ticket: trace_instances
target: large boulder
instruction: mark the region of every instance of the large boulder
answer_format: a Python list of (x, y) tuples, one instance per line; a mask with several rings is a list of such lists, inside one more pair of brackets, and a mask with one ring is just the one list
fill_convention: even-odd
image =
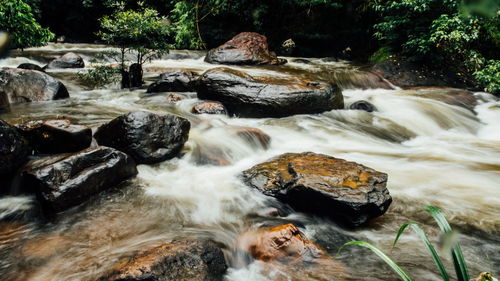
[(46, 66), (46, 69), (54, 69), (73, 68), (84, 68), (85, 66), (83, 58), (79, 55), (71, 52), (69, 52), (60, 57), (53, 60)]
[(189, 281), (222, 281), (227, 268), (223, 253), (219, 247), (213, 242), (205, 240), (189, 240), (185, 241), (174, 241), (140, 253), (120, 263), (105, 276), (99, 279), (101, 281), (143, 281), (147, 280), (154, 281), (168, 280)]
[(0, 92), (4, 92), (9, 96), (10, 103), (38, 101), (44, 101), (68, 98), (69, 94), (65, 86), (59, 81), (46, 74), (39, 71), (31, 70), (8, 68), (0, 69)]
[(30, 150), (27, 140), (19, 134), (15, 127), (9, 124), (2, 120), (0, 120), (0, 178), (3, 178), (14, 172), (26, 161), (29, 154)]
[(243, 172), (243, 178), (246, 184), (256, 188), (266, 195), (275, 197), (296, 209), (328, 217), (351, 226), (357, 226), (365, 223), (369, 220), (385, 213), (392, 201), (386, 186), (387, 174), (375, 170), (359, 164), (321, 154), (307, 153), (289, 153), (278, 156), (264, 163), (259, 164)]
[(147, 90), (147, 93), (164, 92), (188, 92), (195, 91), (196, 82), (199, 76), (194, 72), (182, 69), (175, 69), (165, 72), (160, 75), (160, 80), (150, 85)]
[(50, 213), (63, 211), (69, 208), (80, 204), (86, 201), (92, 196), (117, 185), (117, 184), (136, 175), (137, 173), (136, 165), (132, 158), (125, 154), (112, 148), (99, 146), (89, 148), (79, 152), (71, 154), (64, 154), (33, 160), (27, 163), (21, 170), (17, 180), (20, 189), (29, 190), (35, 192), (44, 209)]
[(99, 144), (115, 148), (130, 155), (135, 159), (137, 163), (146, 164), (151, 164), (161, 162), (173, 158), (179, 154), (188, 138), (190, 127), (189, 121), (181, 117), (169, 114), (167, 115), (159, 115), (152, 113), (140, 111), (125, 114), (100, 127), (95, 134), (94, 137)]
[(87, 148), (91, 145), (92, 137), (92, 131), (89, 127), (71, 124), (70, 120), (60, 119), (54, 120), (45, 120), (31, 121), (16, 125), (22, 135), (28, 139), (32, 147), (38, 153), (45, 153), (52, 154), (70, 152), (76, 152)]
[(227, 42), (220, 46), (214, 49), (211, 49), (207, 54), (205, 58), (205, 62), (217, 64), (246, 65), (278, 64), (284, 62), (277, 58), (276, 54), (269, 51), (267, 39), (265, 36), (252, 32), (244, 32), (237, 35)]
[(342, 109), (344, 105), (342, 93), (338, 87), (329, 83), (318, 81), (313, 81), (298, 77), (260, 78), (253, 77), (242, 72), (227, 68), (216, 68), (206, 71), (200, 78), (197, 92), (198, 98), (219, 101), (225, 105), (230, 114), (246, 117), (280, 117), (298, 114), (308, 114), (319, 113), (335, 109)]

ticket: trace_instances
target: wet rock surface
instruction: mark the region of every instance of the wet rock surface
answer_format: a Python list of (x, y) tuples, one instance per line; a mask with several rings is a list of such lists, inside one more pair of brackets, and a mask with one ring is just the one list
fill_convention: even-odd
[(362, 165), (325, 155), (308, 152), (304, 153), (289, 153), (278, 156), (264, 163), (259, 164), (243, 172), (243, 179), (246, 184), (257, 189), (266, 195), (275, 197), (291, 206), (295, 209), (329, 217), (344, 224), (352, 226), (359, 226), (378, 216), (384, 214), (392, 200), (386, 187), (387, 175)]
[(243, 139), (250, 144), (255, 147), (259, 148), (268, 149), (270, 145), (271, 141), (271, 137), (263, 131), (257, 128), (237, 126), (233, 127), (232, 128), (233, 132), (239, 137)]
[(10, 112), (10, 104), (8, 95), (4, 92), (1, 92), (0, 90), (0, 113)]
[(92, 139), (92, 131), (89, 127), (71, 124), (71, 121), (63, 119), (56, 119), (54, 120), (44, 120), (32, 121), (16, 125), (22, 135), (29, 141), (32, 148), (38, 153), (57, 154), (55, 153), (76, 152), (82, 150), (90, 146)]
[[(24, 137), (20, 135), (16, 128), (2, 120), (0, 120), (0, 177), (5, 180), (10, 174), (14, 172), (26, 161), (29, 154), (30, 150), (28, 142)], [(2, 189), (6, 187), (4, 185), (0, 189), (0, 193), (2, 193)], [(6, 181), (4, 184), (7, 185)]]
[(59, 81), (44, 73), (38, 71), (21, 69), (8, 68), (0, 69), (0, 92), (5, 92), (8, 96), (11, 103), (54, 100), (68, 98), (69, 94), (65, 86)]
[(349, 109), (354, 110), (362, 110), (368, 112), (372, 112), (377, 111), (377, 109), (374, 105), (369, 102), (364, 100), (360, 100), (353, 103), (349, 106)]
[(35, 64), (29, 63), (22, 63), (16, 68), (22, 69), (35, 70), (39, 71), (44, 72), (43, 68), (40, 66)]
[(167, 98), (167, 103), (174, 104), (180, 101), (188, 98), (186, 96), (174, 93), (171, 93), (167, 95), (166, 100)]
[(21, 189), (31, 190), (35, 192), (44, 209), (49, 212), (59, 212), (80, 204), (86, 201), (93, 196), (105, 190), (113, 187), (125, 180), (137, 175), (136, 165), (132, 158), (125, 154), (112, 148), (99, 146), (89, 148), (79, 152), (71, 154), (62, 154), (30, 161), (21, 169), (18, 181)]
[(245, 117), (280, 117), (301, 114), (319, 113), (330, 110), (343, 108), (343, 97), (340, 89), (336, 86), (325, 82), (309, 80), (295, 77), (274, 78), (255, 78), (245, 73), (227, 68), (216, 68), (206, 71), (200, 78), (197, 92), (198, 98), (219, 101), (225, 105), (230, 114)]
[(222, 103), (216, 102), (200, 102), (196, 104), (192, 108), (191, 112), (195, 114), (221, 114), (225, 115), (229, 113), (227, 111), (226, 109)]
[(163, 92), (186, 92), (195, 91), (196, 82), (199, 76), (194, 72), (182, 69), (175, 69), (162, 73), (160, 76), (160, 80), (150, 85), (147, 90), (148, 93)]
[(204, 60), (209, 63), (220, 64), (249, 65), (276, 64), (284, 63), (283, 61), (279, 61), (275, 53), (269, 51), (267, 39), (265, 36), (252, 32), (244, 32), (237, 35), (223, 45), (209, 51)]
[(55, 69), (74, 68), (84, 68), (85, 66), (83, 58), (79, 55), (71, 52), (69, 52), (60, 57), (53, 60), (45, 67), (48, 69)]
[(188, 138), (190, 127), (189, 121), (183, 118), (173, 115), (159, 115), (143, 111), (138, 111), (122, 115), (103, 125), (98, 129), (94, 136), (99, 144), (115, 148), (128, 154), (134, 158), (138, 164), (151, 164), (161, 162), (173, 158), (179, 154)]
[(385, 80), (379, 75), (374, 73), (369, 72), (357, 71), (350, 71), (346, 72), (341, 71), (334, 73), (335, 80), (339, 86), (343, 89), (361, 89), (365, 90), (370, 89), (393, 89), (393, 86)]
[(105, 276), (99, 279), (101, 281), (130, 281), (149, 280), (153, 281), (168, 280), (191, 281), (214, 281), (223, 280), (223, 276), (227, 269), (223, 253), (219, 247), (213, 242), (206, 240), (188, 240), (186, 241), (174, 241), (140, 253), (121, 263), (114, 268)]

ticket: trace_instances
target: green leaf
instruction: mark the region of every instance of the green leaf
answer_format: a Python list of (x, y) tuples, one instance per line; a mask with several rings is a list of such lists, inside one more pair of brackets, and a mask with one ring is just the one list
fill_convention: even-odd
[[(452, 256), (455, 269), (458, 281), (469, 281), (470, 279), (468, 271), (463, 255), (460, 245), (457, 242), (452, 249)], [(438, 208), (433, 206), (428, 206), (425, 211), (429, 213), (435, 220), (443, 233), (450, 233), (452, 230), (442, 211)]]
[(419, 237), (422, 240), (429, 251), (433, 260), (435, 263), (444, 281), (448, 281), (450, 280), (442, 261), (437, 252), (433, 246), (425, 233), (416, 223), (412, 222), (410, 223), (406, 223), (402, 225), (398, 232), (393, 244), (393, 246), (395, 246), (399, 239), (401, 235), (408, 226), (410, 226)]
[(367, 248), (371, 250), (376, 254), (394, 270), (404, 281), (410, 281), (412, 280), (404, 270), (400, 268), (397, 264), (384, 253), (381, 250), (367, 242), (363, 241), (352, 241), (347, 243), (346, 243), (340, 248), (338, 252), (340, 253), (345, 246), (352, 245), (356, 245), (361, 246)]

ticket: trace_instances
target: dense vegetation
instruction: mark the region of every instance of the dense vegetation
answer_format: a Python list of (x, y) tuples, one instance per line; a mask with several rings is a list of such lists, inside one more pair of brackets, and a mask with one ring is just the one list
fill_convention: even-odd
[[(293, 55), (308, 56), (333, 56), (364, 61), (378, 62), (394, 55), (406, 59), (443, 68), (452, 68), (470, 84), (495, 93), (500, 93), (499, 73), (500, 65), (500, 21), (499, 0), (329, 0), (147, 0), (140, 2), (134, 0), (118, 1), (74, 0), (70, 1), (62, 0), (2, 0), (1, 12), (5, 14), (5, 7), (17, 6), (24, 21), (31, 21), (30, 30), (16, 30), (17, 33), (29, 34), (29, 36), (18, 36), (14, 33), (13, 38), (22, 38), (28, 42), (15, 41), (15, 45), (21, 47), (39, 45), (51, 39), (52, 35), (33, 20), (33, 16), (44, 26), (48, 26), (53, 32), (69, 41), (104, 41), (108, 43), (114, 42), (103, 36), (102, 30), (110, 30), (112, 25), (103, 26), (103, 20), (120, 11), (138, 11), (143, 5), (148, 12), (158, 11), (157, 17), (165, 17), (163, 23), (169, 23), (171, 32), (163, 37), (166, 42), (174, 43), (176, 48), (203, 49), (216, 46), (242, 31), (255, 31), (265, 34), (269, 39), (271, 48), (279, 51), (283, 41), (292, 38), (296, 45)], [(11, 13), (0, 18), (2, 28), (14, 32), (13, 28), (20, 21)]]

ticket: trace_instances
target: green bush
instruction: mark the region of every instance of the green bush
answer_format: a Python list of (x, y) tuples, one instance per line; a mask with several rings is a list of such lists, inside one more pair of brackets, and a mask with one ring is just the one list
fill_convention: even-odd
[(480, 70), (475, 72), (474, 75), (475, 79), (477, 80), (479, 84), (484, 90), (484, 91), (492, 93), (496, 95), (500, 95), (500, 60), (489, 60), (484, 67)]
[(113, 83), (118, 82), (119, 78), (118, 78), (120, 73), (118, 69), (111, 67), (112, 66), (99, 65), (94, 68), (89, 70), (85, 72), (79, 72), (78, 77), (88, 88), (92, 89), (99, 88), (103, 88), (107, 85)]
[(0, 31), (5, 31), (10, 34), (12, 47), (22, 48), (40, 46), (45, 44), (54, 38), (54, 34), (46, 28), (42, 28), (38, 22), (34, 18), (31, 7), (21, 0), (0, 0)]

